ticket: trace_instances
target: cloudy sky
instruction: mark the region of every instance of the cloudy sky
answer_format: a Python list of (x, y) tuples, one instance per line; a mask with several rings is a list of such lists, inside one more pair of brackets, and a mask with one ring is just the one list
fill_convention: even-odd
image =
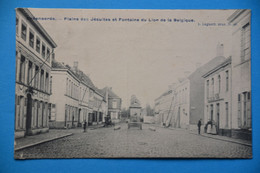
[[(55, 49), (56, 59), (72, 66), (74, 61), (78, 61), (80, 69), (90, 76), (95, 85), (100, 88), (107, 86), (112, 87), (114, 92), (123, 99), (123, 107), (128, 107), (130, 101), (131, 95), (135, 94), (143, 106), (147, 104), (154, 105), (154, 99), (158, 97), (165, 92), (170, 84), (177, 81), (179, 77), (183, 77), (185, 72), (193, 72), (196, 68), (196, 63), (204, 64), (216, 56), (216, 47), (218, 43), (224, 43), (224, 56), (230, 56), (231, 46), (231, 26), (227, 25), (227, 18), (235, 11), (231, 10), (153, 10), (76, 10), (68, 9), (64, 10), (60, 9), (29, 9), (37, 17), (53, 17), (57, 19), (56, 21), (44, 20), (39, 21), (57, 44), (59, 46)], [(111, 19), (116, 18), (129, 19), (147, 19), (147, 22), (113, 21), (90, 21), (91, 17), (92, 18)], [(192, 19), (196, 22), (162, 22), (158, 21), (148, 22), (149, 19)], [(75, 21), (64, 20), (64, 18), (88, 18), (89, 21)], [(205, 26), (206, 23), (215, 24), (222, 23), (226, 26)]]

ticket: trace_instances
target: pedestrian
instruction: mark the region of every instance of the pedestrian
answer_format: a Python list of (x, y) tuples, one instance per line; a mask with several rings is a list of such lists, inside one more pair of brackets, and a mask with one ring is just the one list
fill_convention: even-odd
[(86, 132), (87, 123), (85, 119), (83, 126), (84, 132)]
[(200, 134), (201, 124), (202, 126), (201, 119), (199, 119), (197, 126), (198, 124), (198, 134)]

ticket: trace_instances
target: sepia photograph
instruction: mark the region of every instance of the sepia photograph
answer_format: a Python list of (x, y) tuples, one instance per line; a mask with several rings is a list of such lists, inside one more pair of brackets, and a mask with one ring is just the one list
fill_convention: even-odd
[(252, 149), (251, 76), (251, 10), (247, 9), (217, 10), (123, 10), (101, 9), (65, 9), (31, 8), (16, 8), (16, 65), (15, 86), (14, 159), (100, 158), (239, 158), (248, 159), (253, 158)]

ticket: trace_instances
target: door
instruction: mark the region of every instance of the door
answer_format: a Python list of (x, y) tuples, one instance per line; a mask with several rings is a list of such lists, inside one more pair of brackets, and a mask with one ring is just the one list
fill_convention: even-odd
[(216, 109), (217, 113), (216, 122), (217, 128), (216, 129), (218, 133), (219, 129), (219, 123), (220, 125), (219, 121), (220, 111), (220, 106), (218, 102), (216, 106), (218, 107), (216, 107), (217, 111)]
[(27, 112), (26, 117), (26, 135), (30, 135), (31, 129), (32, 113), (32, 101), (31, 94), (27, 94), (27, 109), (26, 114)]
[(177, 121), (177, 127), (180, 128), (180, 116), (181, 118), (180, 113), (180, 107), (178, 107), (178, 115), (177, 119), (178, 123)]

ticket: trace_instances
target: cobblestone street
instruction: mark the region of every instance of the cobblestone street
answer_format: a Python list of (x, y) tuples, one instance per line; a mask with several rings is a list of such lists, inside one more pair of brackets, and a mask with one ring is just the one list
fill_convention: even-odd
[(94, 157), (99, 158), (120, 157), (133, 158), (140, 157), (138, 158), (151, 157), (182, 157), (180, 158), (196, 157), (215, 158), (213, 157), (224, 158), (250, 158), (252, 153), (252, 149), (251, 147), (225, 141), (218, 140), (197, 135), (189, 133), (188, 131), (179, 129), (175, 130), (157, 127), (155, 132), (149, 129), (150, 125), (143, 124), (143, 130), (134, 127), (127, 130), (127, 124), (121, 124), (121, 129), (115, 131), (113, 127), (107, 128), (90, 129), (84, 134), (81, 129), (74, 129), (69, 131), (75, 134), (74, 135), (42, 144), (15, 152), (15, 158), (85, 158)]

